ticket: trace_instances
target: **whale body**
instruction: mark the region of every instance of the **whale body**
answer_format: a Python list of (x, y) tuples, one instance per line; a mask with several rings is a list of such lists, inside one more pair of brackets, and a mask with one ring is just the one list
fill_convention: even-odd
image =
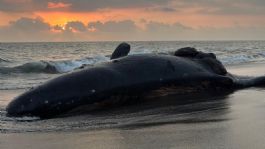
[[(9, 103), (6, 109), (8, 116), (38, 116), (44, 118), (53, 117), (62, 114), (80, 106), (92, 104), (108, 100), (116, 96), (138, 96), (140, 97), (160, 88), (174, 86), (180, 87), (184, 86), (199, 87), (210, 90), (232, 90), (255, 86), (265, 87), (265, 77), (241, 77), (235, 76), (227, 72), (221, 62), (217, 60), (215, 55), (211, 53), (206, 53), (200, 52), (195, 49), (187, 48), (180, 49), (172, 55), (160, 54), (148, 54), (128, 55), (128, 49), (124, 52), (124, 48), (130, 48), (130, 46), (123, 45), (115, 50), (112, 56), (113, 60), (103, 63), (97, 64), (94, 66), (60, 76), (49, 81), (22, 94)], [(126, 54), (118, 54), (121, 52)]]

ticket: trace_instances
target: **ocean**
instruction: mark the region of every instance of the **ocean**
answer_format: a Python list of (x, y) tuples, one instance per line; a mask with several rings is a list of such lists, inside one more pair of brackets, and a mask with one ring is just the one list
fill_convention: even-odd
[[(26, 89), (39, 84), (47, 80), (60, 74), (69, 72), (85, 64), (90, 65), (97, 63), (108, 61), (111, 54), (119, 43), (120, 42), (71, 42), (65, 43), (0, 43), (0, 76), (1, 80), (0, 85), (0, 90)], [(205, 52), (211, 52), (216, 54), (219, 60), (226, 65), (247, 63), (254, 62), (260, 62), (265, 61), (265, 41), (205, 41), (187, 42), (183, 41), (179, 42), (169, 41), (171, 42), (129, 42), (132, 48), (130, 54), (153, 53), (168, 53), (176, 50), (180, 48), (189, 46)]]
[[(39, 134), (43, 133), (56, 132), (64, 133), (69, 132), (83, 132), (114, 129), (121, 131), (125, 131), (153, 127), (157, 133), (156, 127), (161, 127), (166, 132), (172, 129), (177, 133), (185, 137), (190, 136), (189, 131), (196, 128), (195, 135), (199, 135), (199, 132), (209, 137), (218, 131), (221, 135), (215, 139), (225, 139), (227, 131), (227, 125), (231, 124), (231, 120), (246, 116), (253, 116), (249, 114), (242, 115), (238, 112), (246, 112), (245, 107), (239, 107), (246, 103), (250, 103), (251, 99), (256, 102), (265, 107), (265, 100), (263, 98), (265, 94), (263, 89), (253, 89), (240, 91), (229, 95), (202, 95), (194, 96), (184, 95), (178, 99), (189, 100), (186, 102), (176, 102), (173, 97), (169, 97), (169, 101), (165, 102), (160, 101), (153, 104), (133, 105), (117, 108), (95, 111), (87, 114), (67, 117), (61, 117), (53, 119), (41, 120), (37, 117), (28, 117), (14, 118), (6, 117), (5, 107), (14, 97), (27, 90), (57, 76), (73, 71), (83, 65), (92, 65), (99, 63), (109, 61), (109, 57), (116, 47), (121, 42), (45, 42), (41, 43), (0, 43), (0, 134), (9, 134), (16, 133), (20, 134), (35, 133)], [(265, 61), (265, 41), (144, 41), (138, 42), (127, 42), (131, 44), (131, 50), (130, 54), (155, 53), (169, 53), (184, 47), (192, 47), (205, 52), (211, 52), (216, 54), (218, 59), (227, 67), (236, 72), (242, 73), (239, 66), (246, 65), (257, 65), (262, 66)], [(240, 119), (232, 123), (232, 131), (240, 129), (244, 130), (246, 125), (241, 123), (256, 121), (264, 111), (263, 109), (256, 119)], [(265, 74), (262, 70), (257, 74), (254, 69), (253, 75), (258, 75)], [(166, 137), (173, 135), (168, 132), (168, 135), (162, 134)], [(258, 125), (265, 124), (263, 120)], [(166, 130), (165, 125), (171, 127)], [(227, 143), (230, 140), (222, 140)], [(244, 142), (245, 137), (240, 141)], [(190, 139), (187, 143), (193, 142)], [(234, 146), (233, 142), (229, 147)], [(248, 101), (247, 96), (251, 97)], [(247, 135), (249, 132), (245, 130)], [(205, 131), (210, 134), (203, 133)]]

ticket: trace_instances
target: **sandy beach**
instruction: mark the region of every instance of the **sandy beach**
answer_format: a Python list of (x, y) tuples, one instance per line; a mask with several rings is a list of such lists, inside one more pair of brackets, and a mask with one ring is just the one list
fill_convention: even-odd
[[(70, 129), (66, 131), (34, 132), (15, 132), (17, 133), (4, 132), (0, 134), (0, 148), (7, 149), (14, 149), (18, 148), (23, 149), (33, 148), (44, 149), (50, 148), (67, 149), (71, 149), (76, 148), (80, 149), (91, 148), (89, 149), (111, 148), (115, 149), (120, 148), (129, 148), (133, 149), (138, 148), (207, 148), (255, 148), (260, 149), (265, 147), (264, 138), (265, 140), (265, 131), (264, 127), (265, 123), (264, 117), (265, 111), (265, 89), (255, 88), (250, 88), (232, 93), (219, 100), (217, 106), (213, 107), (209, 106), (200, 111), (190, 112), (185, 112), (178, 115), (183, 119), (168, 122), (150, 123), (146, 120), (144, 124), (138, 125), (121, 127), (87, 130)], [(258, 63), (254, 63), (244, 65), (228, 66), (229, 72), (240, 75), (260, 75), (265, 74), (264, 64)], [(9, 98), (13, 95), (7, 92), (4, 98)], [(205, 101), (215, 105), (217, 101)], [(75, 121), (79, 119), (71, 118), (67, 121)], [(32, 125), (30, 121), (23, 125)], [(37, 124), (45, 123), (48, 121), (41, 121)], [(159, 119), (159, 115), (154, 118)], [(205, 102), (200, 105), (204, 106)], [(15, 123), (12, 127), (16, 127)], [(193, 106), (188, 107), (192, 108)]]

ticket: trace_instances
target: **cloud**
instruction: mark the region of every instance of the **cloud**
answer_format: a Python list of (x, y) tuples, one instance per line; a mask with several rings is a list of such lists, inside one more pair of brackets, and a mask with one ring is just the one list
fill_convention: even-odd
[(265, 39), (265, 27), (262, 26), (258, 27), (247, 27), (239, 26), (236, 26), (232, 27), (224, 27), (222, 28), (206, 27), (196, 29), (193, 31), (186, 34), (186, 38), (190, 40), (261, 40)]
[(164, 12), (173, 13), (177, 10), (185, 13), (187, 9), (188, 10), (194, 10), (194, 13), (198, 13), (206, 15), (231, 15), (229, 14), (238, 15), (246, 14), (251, 15), (265, 15), (265, 1), (263, 0), (207, 0), (106, 0), (57, 0), (0, 0), (0, 11), (5, 12), (28, 12), (33, 13), (36, 11), (57, 11), (80, 12), (88, 12), (100, 10), (105, 9), (117, 9), (138, 8), (142, 8), (147, 9), (153, 11), (159, 11)]
[(151, 0), (153, 1), (147, 0), (106, 0), (74, 0), (23, 0), (0, 0), (0, 11), (19, 12), (23, 12), (28, 11), (26, 12), (41, 11), (52, 11), (51, 7), (52, 8), (54, 9), (63, 8), (70, 8), (71, 11), (86, 11), (84, 12), (94, 11), (99, 9), (112, 8), (142, 8), (157, 5), (165, 4), (171, 1), (172, 0)]
[(65, 26), (56, 25), (52, 27), (52, 30), (56, 32), (71, 32), (73, 33), (84, 32), (88, 31), (88, 29), (82, 22), (78, 21), (70, 21), (72, 22), (68, 22)]
[(176, 8), (182, 9), (184, 10), (189, 8), (193, 8), (196, 9), (195, 13), (205, 14), (210, 15), (247, 15), (245, 14), (251, 15), (255, 15), (259, 14), (264, 15), (265, 13), (265, 1), (263, 0), (232, 0), (234, 1), (228, 0), (177, 0), (173, 1), (175, 9)]
[(45, 22), (41, 17), (33, 18), (27, 18), (23, 17), (15, 21), (10, 22), (8, 25), (0, 27), (0, 41), (30, 41), (28, 42), (37, 41), (107, 41), (116, 40), (121, 41), (134, 40), (138, 41), (145, 40), (246, 40), (265, 39), (265, 27), (262, 26), (258, 27), (245, 27), (238, 25), (233, 27), (219, 28), (210, 27), (192, 28), (188, 26), (178, 23), (169, 24), (165, 23), (151, 21), (141, 20), (145, 27), (143, 28), (136, 25), (134, 21), (130, 20), (115, 21), (99, 22), (101, 21), (91, 22), (87, 24), (87, 25), (79, 21), (74, 21), (68, 22), (65, 26), (61, 26), (57, 25), (53, 26)]
[(67, 30), (71, 30), (73, 32), (83, 32), (87, 31), (87, 27), (82, 22), (78, 21), (70, 21), (72, 22), (68, 22), (65, 26), (66, 31)]
[(151, 40), (178, 40), (181, 38), (181, 34), (182, 34), (189, 31), (193, 30), (191, 27), (183, 25), (184, 24), (178, 23), (170, 24), (158, 22), (150, 21), (151, 22), (146, 22), (144, 31), (140, 37), (144, 38), (142, 40), (150, 39)]
[(16, 21), (11, 21), (8, 26), (4, 26), (0, 28), (0, 40), (7, 41), (20, 41), (18, 40), (27, 41), (34, 41), (36, 40), (41, 41), (49, 39), (50, 34), (49, 34), (51, 27), (48, 23), (46, 23), (41, 19), (43, 18), (36, 18), (32, 19), (30, 18), (26, 18), (22, 17)]
[(162, 7), (157, 10), (159, 10), (165, 12), (176, 12), (176, 9), (174, 8), (166, 7)]
[[(69, 41), (92, 40), (123, 40), (121, 39), (134, 40), (136, 33), (139, 29), (132, 20), (115, 21), (110, 21), (102, 23), (98, 21), (96, 22), (91, 22), (86, 25), (80, 21), (72, 21), (68, 22), (65, 26), (61, 26), (57, 25), (53, 26), (47, 23), (41, 18), (24, 18), (24, 17), (14, 21), (10, 22), (7, 26), (0, 27), (0, 41), (59, 41)], [(90, 30), (93, 28), (95, 30)]]
[(15, 30), (17, 31), (34, 33), (35, 32), (48, 31), (50, 29), (50, 25), (49, 24), (44, 22), (43, 19), (38, 17), (34, 19), (29, 18), (25, 18), (23, 17), (21, 18), (16, 21), (11, 21), (9, 25), (9, 29)]
[(153, 6), (155, 7), (147, 8), (146, 9), (146, 10), (151, 11), (157, 11), (164, 12), (173, 13), (177, 11), (175, 8), (167, 6)]
[(128, 40), (135, 40), (139, 34), (140, 30), (140, 29), (133, 21), (129, 20), (124, 20), (122, 21), (108, 21), (103, 23), (99, 21), (93, 22), (88, 23), (87, 27), (90, 32), (91, 36), (96, 40), (123, 40), (121, 41)]
[(171, 32), (172, 34), (172, 31), (176, 32), (186, 30), (192, 29), (193, 28), (180, 24), (182, 23), (175, 23), (171, 25), (171, 24), (162, 23), (158, 22), (155, 22), (151, 21), (152, 22), (148, 22), (146, 25), (147, 30), (150, 32), (164, 32), (169, 33)]
[(98, 32), (113, 33), (118, 33), (125, 32), (123, 33), (133, 32), (137, 30), (137, 27), (133, 21), (129, 20), (124, 20), (122, 21), (110, 21), (103, 23), (98, 21), (96, 22), (92, 22), (88, 23), (88, 27), (90, 30), (94, 30), (93, 29)]
[(5, 12), (17, 12), (17, 13), (21, 12), (25, 12), (42, 11), (48, 9), (47, 6), (48, 6), (48, 2), (43, 0), (11, 0), (0, 0), (0, 11)]
[[(204, 0), (95, 0), (33, 0), (0, 0), (0, 12), (11, 13), (30, 13), (34, 14), (36, 12), (93, 12), (105, 10), (128, 9), (144, 9), (149, 10), (145, 13), (155, 12), (159, 12), (163, 13), (174, 14), (178, 11), (178, 14), (184, 14), (188, 15), (193, 14), (198, 15), (198, 14), (206, 16), (211, 15), (221, 15), (225, 16), (234, 15), (253, 15), (251, 16), (260, 15), (265, 15), (265, 1), (263, 0)], [(134, 15), (142, 15), (140, 14), (131, 14)]]
[(55, 31), (59, 31), (60, 32), (64, 31), (64, 28), (63, 27), (59, 25), (56, 25), (51, 28)]
[(90, 0), (77, 0), (79, 1), (73, 0), (66, 0), (70, 3), (74, 5), (73, 6), (72, 9), (75, 11), (91, 11), (99, 9), (112, 8), (139, 8), (150, 7), (156, 5), (162, 5), (166, 4), (172, 0), (151, 0), (153, 1), (147, 0), (107, 0), (109, 1), (103, 0), (96, 0), (98, 1)]
[(68, 8), (73, 4), (58, 2), (59, 3), (53, 2), (48, 2), (48, 6), (46, 6), (50, 9), (66, 8)]

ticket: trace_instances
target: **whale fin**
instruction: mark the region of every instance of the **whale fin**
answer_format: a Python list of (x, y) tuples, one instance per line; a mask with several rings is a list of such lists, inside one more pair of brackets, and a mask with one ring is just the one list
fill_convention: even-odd
[(127, 56), (130, 51), (130, 45), (128, 43), (124, 42), (118, 45), (118, 46), (112, 54), (110, 59), (116, 59), (122, 57)]

